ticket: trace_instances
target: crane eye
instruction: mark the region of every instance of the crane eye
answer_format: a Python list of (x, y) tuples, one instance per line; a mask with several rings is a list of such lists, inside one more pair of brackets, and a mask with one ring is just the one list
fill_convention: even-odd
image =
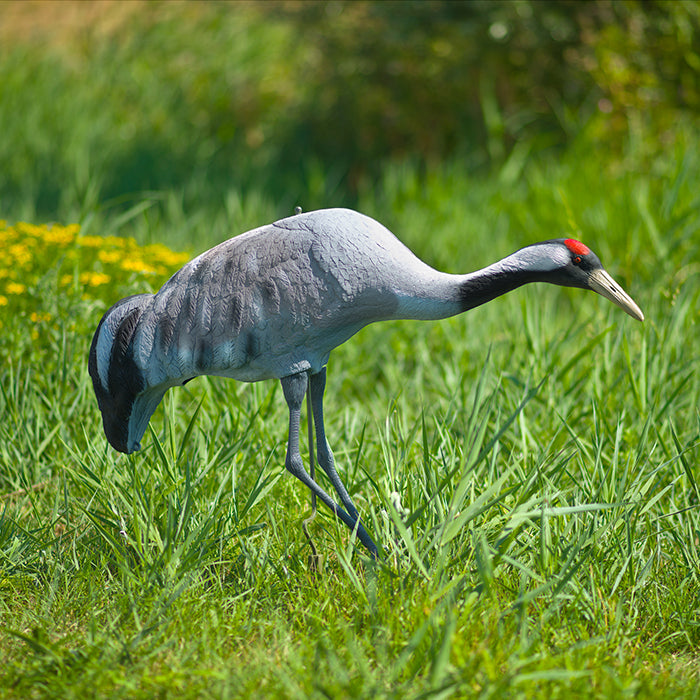
[(582, 260), (581, 256), (576, 255), (573, 259), (574, 264), (579, 265), (582, 261)]

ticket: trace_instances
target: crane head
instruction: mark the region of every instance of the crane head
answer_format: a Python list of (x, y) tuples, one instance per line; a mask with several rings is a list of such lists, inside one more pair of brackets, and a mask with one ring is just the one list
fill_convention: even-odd
[(168, 387), (148, 387), (144, 374), (134, 358), (133, 349), (133, 337), (143, 310), (153, 296), (149, 294), (142, 294), (123, 299), (110, 308), (103, 316), (93, 337), (89, 354), (88, 367), (102, 417), (105, 434), (111, 446), (120, 452), (129, 453), (139, 449), (139, 441), (145, 431), (149, 419)]
[(537, 279), (555, 284), (592, 290), (614, 303), (638, 321), (644, 321), (644, 314), (636, 303), (610, 275), (603, 267), (598, 256), (584, 244), (574, 239), (555, 239), (535, 244), (522, 249), (515, 254), (524, 269), (537, 275)]

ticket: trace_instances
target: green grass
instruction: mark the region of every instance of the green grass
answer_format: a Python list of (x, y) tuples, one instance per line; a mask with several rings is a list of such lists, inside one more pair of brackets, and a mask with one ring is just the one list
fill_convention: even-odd
[(166, 395), (138, 454), (123, 457), (107, 446), (87, 371), (87, 352), (94, 328), (108, 304), (124, 295), (156, 288), (166, 275), (122, 269), (121, 260), (168, 258), (130, 242), (129, 254), (105, 261), (98, 252), (114, 252), (114, 241), (34, 245), (26, 268), (3, 249), (0, 291), (0, 698), (308, 697), (700, 698), (700, 265), (700, 135), (680, 121), (673, 136), (644, 133), (647, 143), (611, 144), (614, 158), (600, 148), (604, 117), (555, 157), (521, 143), (494, 172), (471, 170), (462, 158), (422, 167), (411, 161), (376, 164), (377, 178), (359, 178), (352, 193), (343, 184), (350, 176), (274, 148), (248, 149), (242, 128), (225, 133), (230, 75), (239, 94), (263, 82), (255, 107), (265, 134), (275, 134), (282, 105), (307, 88), (284, 66), (303, 65), (305, 48), (282, 22), (263, 30), (251, 5), (234, 24), (213, 24), (206, 43), (176, 13), (200, 11), (193, 5), (162, 5), (170, 20), (136, 27), (129, 41), (88, 32), (66, 49), (5, 45), (0, 52), (0, 219), (80, 223), (83, 236), (115, 234), (196, 254), (223, 239), (292, 212), (297, 203), (306, 209), (349, 204), (379, 219), (431, 265), (455, 273), (482, 267), (532, 241), (571, 235), (588, 243), (647, 314), (643, 325), (588, 291), (529, 286), (462, 316), (437, 323), (395, 322), (367, 327), (330, 357), (325, 424), (342, 476), (385, 557), (375, 564), (325, 509), (310, 526), (323, 563), (314, 573), (301, 523), (310, 514), (309, 493), (283, 470), (288, 415), (278, 382), (244, 384), (204, 377)]
[[(697, 148), (679, 138), (677, 157), (654, 163), (656, 174), (611, 176), (572, 155), (558, 163), (524, 163), (517, 181), (503, 188), (503, 173), (475, 181), (449, 165), (422, 178), (409, 165), (387, 168), (380, 186), (362, 195), (361, 208), (382, 218), (430, 263), (455, 271), (479, 267), (532, 239), (572, 233), (587, 241), (639, 302), (648, 318), (640, 325), (600, 298), (575, 290), (529, 287), (458, 318), (438, 323), (396, 322), (368, 328), (333, 354), (329, 368), (326, 426), (342, 472), (371, 531), (385, 547), (386, 559), (375, 565), (325, 510), (311, 527), (324, 563), (312, 573), (300, 522), (309, 514), (308, 493), (283, 470), (287, 416), (279, 386), (271, 382), (249, 385), (203, 378), (167, 395), (141, 453), (126, 458), (107, 448), (86, 370), (87, 345), (105, 302), (47, 293), (51, 269), (30, 292), (38, 310), (53, 318), (34, 339), (28, 313), (4, 314), (0, 441), (2, 513), (0, 520), (1, 697), (607, 697), (700, 697), (700, 590), (699, 377)], [(164, 239), (188, 221), (177, 214), (151, 223), (150, 238)], [(147, 289), (146, 278), (129, 283)]]

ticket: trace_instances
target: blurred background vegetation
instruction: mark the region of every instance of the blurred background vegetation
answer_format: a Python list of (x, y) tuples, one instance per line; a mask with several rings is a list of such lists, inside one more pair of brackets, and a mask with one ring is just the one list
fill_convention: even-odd
[(230, 204), (231, 199), (255, 193), (269, 201), (275, 214), (288, 214), (296, 203), (307, 209), (333, 205), (357, 205), (361, 193), (374, 190), (388, 166), (407, 162), (424, 176), (447, 161), (469, 177), (498, 169), (515, 183), (526, 159), (546, 157), (598, 158), (601, 169), (649, 169), (657, 155), (677, 143), (679, 131), (695, 130), (700, 104), (700, 6), (697, 2), (513, 1), (300, 2), (287, 0), (264, 2), (9, 2), (0, 4), (0, 213), (6, 219), (86, 221), (97, 211), (119, 216), (145, 208), (167, 209), (163, 192), (175, 193), (181, 211)]
[[(331, 2), (0, 2), (0, 221), (0, 531), (0, 697), (465, 697), (700, 698), (700, 543), (700, 354), (700, 3), (695, 1)], [(278, 383), (241, 384), (207, 377), (168, 395), (143, 452), (126, 459), (107, 448), (86, 365), (89, 342), (104, 308), (126, 294), (154, 289), (190, 255), (242, 231), (292, 213), (295, 204), (307, 209), (348, 204), (383, 221), (425, 261), (448, 272), (470, 271), (532, 241), (569, 234), (588, 242), (647, 314), (640, 325), (601, 298), (530, 285), (505, 300), (438, 324), (377, 323), (333, 353), (325, 411), (338, 462), (368, 523), (400, 557), (366, 581), (325, 511), (313, 526), (328, 554), (326, 574), (309, 576), (301, 520), (308, 515), (308, 493), (283, 475), (285, 410)], [(387, 514), (395, 492), (412, 514), (402, 537)]]

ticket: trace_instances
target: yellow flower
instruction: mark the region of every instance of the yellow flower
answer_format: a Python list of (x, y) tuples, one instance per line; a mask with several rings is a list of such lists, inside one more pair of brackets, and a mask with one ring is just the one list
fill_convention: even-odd
[(102, 247), (105, 243), (106, 240), (105, 237), (93, 235), (91, 236), (81, 236), (77, 238), (77, 242), (80, 246), (87, 247)]
[(0, 241), (6, 242), (10, 242), (16, 240), (17, 236), (13, 227), (0, 226)]
[(191, 257), (186, 253), (179, 253), (172, 250), (161, 244), (151, 244), (145, 248), (144, 252), (152, 259), (170, 267), (178, 267), (184, 264)]
[(27, 245), (23, 243), (16, 243), (8, 248), (9, 257), (11, 258), (12, 264), (24, 267), (32, 261), (32, 255), (28, 249)]
[(110, 244), (116, 247), (129, 250), (136, 250), (140, 248), (136, 241), (134, 237), (116, 237), (112, 236), (108, 238)]
[(102, 262), (107, 264), (116, 263), (122, 256), (122, 252), (114, 250), (109, 251), (105, 250), (100, 250), (98, 253), (98, 259)]
[(42, 313), (33, 312), (30, 316), (30, 320), (34, 323), (45, 322), (51, 320), (52, 316), (48, 312)]
[(81, 273), (79, 280), (81, 284), (87, 286), (98, 286), (106, 283), (110, 281), (110, 276), (103, 273), (91, 271)]
[(121, 268), (126, 271), (133, 272), (137, 272), (145, 274), (152, 274), (155, 272), (154, 268), (144, 261), (138, 258), (134, 259), (129, 259), (122, 261)]
[(21, 294), (26, 291), (26, 286), (20, 283), (12, 282), (8, 282), (6, 286), (6, 292), (10, 294)]
[(16, 233), (19, 233), (21, 237), (30, 236), (37, 237), (41, 237), (46, 230), (46, 226), (41, 226), (32, 224), (25, 222), (17, 222), (14, 227)]
[(8, 304), (8, 300), (6, 296), (2, 295), (0, 295), (0, 306), (5, 306)]
[(50, 229), (47, 229), (43, 237), (44, 242), (50, 244), (62, 246), (66, 246), (73, 242), (79, 229), (76, 225), (64, 227), (56, 226)]

